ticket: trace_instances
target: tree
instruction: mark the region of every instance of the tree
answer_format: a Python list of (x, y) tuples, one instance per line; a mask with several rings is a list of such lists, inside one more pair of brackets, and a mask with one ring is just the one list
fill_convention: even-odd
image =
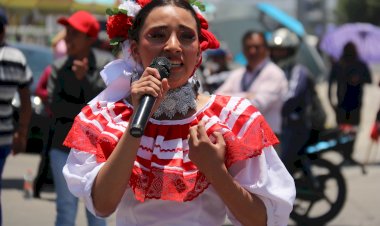
[(380, 1), (378, 0), (339, 0), (337, 6), (337, 22), (340, 23), (363, 22), (370, 23), (377, 25), (380, 25)]

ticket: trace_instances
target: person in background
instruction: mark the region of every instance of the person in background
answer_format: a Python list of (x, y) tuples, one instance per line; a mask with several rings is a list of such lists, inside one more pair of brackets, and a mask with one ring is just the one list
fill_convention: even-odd
[(375, 121), (372, 125), (371, 131), (370, 133), (370, 137), (373, 142), (377, 142), (379, 141), (380, 133), (380, 109), (379, 109), (376, 115)]
[(231, 63), (231, 59), (232, 59), (231, 55), (226, 47), (221, 47), (214, 50), (209, 50), (205, 52), (206, 58), (206, 63), (202, 64), (203, 70), (202, 68), (202, 73), (204, 77), (204, 83), (205, 91), (207, 91), (212, 95), (216, 89), (222, 85), (229, 75), (232, 68)]
[[(32, 74), (27, 65), (26, 59), (21, 51), (7, 45), (5, 41), (6, 27), (8, 21), (4, 10), (0, 9), (0, 180), (0, 190), (1, 188), (2, 175), (7, 156), (11, 153), (14, 155), (24, 152), (26, 148), (28, 132), (28, 128), (32, 112), (30, 98), (30, 93), (29, 86), (32, 81)], [(18, 110), (19, 117), (15, 128), (13, 122), (13, 110), (12, 101), (16, 94), (17, 92), (18, 94), (20, 102), (20, 107)], [(2, 225), (1, 197), (0, 195), (0, 225)]]
[[(380, 109), (379, 109), (376, 115), (376, 117), (374, 123), (372, 125), (370, 134), (370, 138), (373, 142), (377, 142), (379, 141), (380, 133)], [(380, 82), (379, 80), (378, 86), (380, 87)]]
[[(75, 225), (76, 216), (78, 203), (78, 199), (70, 193), (62, 173), (62, 169), (67, 159), (70, 150), (62, 144), (65, 137), (73, 124), (74, 118), (87, 103), (104, 89), (105, 85), (100, 75), (100, 71), (106, 64), (114, 59), (112, 55), (106, 52), (91, 48), (96, 40), (99, 32), (99, 24), (95, 17), (86, 11), (77, 11), (69, 17), (62, 17), (58, 19), (58, 23), (65, 26), (66, 34), (64, 39), (67, 47), (67, 56), (57, 59), (52, 65), (47, 87), (48, 91), (48, 100), (54, 119), (54, 134), (52, 140), (50, 155), (50, 160), (55, 190), (57, 195), (56, 202), (57, 213), (56, 222), (56, 226), (63, 225)], [(105, 219), (99, 219), (86, 210), (88, 225), (92, 226), (106, 224)]]
[(280, 157), (289, 171), (293, 173), (294, 164), (297, 159), (297, 155), (301, 152), (307, 143), (311, 134), (312, 124), (309, 114), (310, 114), (312, 100), (315, 90), (313, 79), (308, 69), (303, 65), (297, 62), (296, 56), (300, 41), (297, 35), (285, 28), (281, 28), (272, 32), (268, 42), (271, 58), (285, 73), (289, 86), (281, 112), (282, 120), (282, 130), (280, 141), (281, 150)]
[[(49, 173), (50, 165), (50, 161), (49, 154), (51, 147), (52, 138), (54, 131), (52, 125), (52, 113), (50, 107), (48, 103), (48, 93), (47, 86), (49, 77), (51, 73), (51, 65), (47, 65), (44, 70), (38, 82), (35, 93), (39, 97), (40, 97), (43, 103), (46, 117), (50, 119), (48, 123), (49, 127), (48, 138), (43, 150), (41, 153), (41, 160), (38, 167), (38, 171), (34, 181), (33, 197), (40, 198), (40, 193), (43, 186), (47, 181)], [(65, 29), (63, 29), (55, 35), (52, 39), (51, 44), (54, 60), (56, 60), (66, 55), (66, 44), (64, 38), (66, 33)]]
[(281, 135), (281, 111), (288, 88), (288, 83), (284, 73), (281, 69), (270, 60), (267, 42), (263, 33), (255, 31), (247, 31), (242, 38), (242, 47), (244, 55), (248, 63), (246, 67), (239, 68), (232, 71), (225, 82), (214, 92), (217, 94), (221, 94), (238, 96), (246, 98), (251, 101), (254, 106), (258, 108), (268, 122), (271, 127), (277, 135)]
[[(109, 38), (122, 34), (125, 57), (111, 63), (101, 72), (109, 86), (101, 94), (82, 110), (65, 140), (65, 144), (72, 148), (63, 171), (71, 191), (79, 197), (85, 198), (87, 208), (99, 216), (106, 217), (116, 211), (116, 226), (138, 225), (222, 225), (227, 214), (234, 225), (282, 225), (287, 225), (295, 194), (294, 182), (272, 147), (278, 140), (258, 110), (246, 98), (199, 94), (193, 77), (195, 70), (201, 63), (202, 50), (218, 48), (219, 43), (213, 34), (207, 30), (208, 24), (204, 17), (193, 8), (187, 0), (155, 0), (151, 1), (127, 1), (119, 6), (124, 12), (109, 17), (107, 24)], [(134, 137), (130, 133), (131, 122), (142, 96), (147, 94), (157, 97), (151, 113), (142, 137)], [(161, 80), (159, 70), (149, 65), (158, 57), (165, 57), (171, 66), (168, 77)]]
[[(357, 127), (360, 123), (362, 101), (364, 85), (372, 82), (370, 71), (366, 63), (361, 60), (354, 43), (348, 42), (344, 47), (342, 55), (339, 60), (333, 64), (329, 76), (329, 81), (328, 94), (330, 103), (336, 114), (336, 119), (337, 125), (344, 130), (347, 126), (352, 126)], [(343, 151), (344, 160), (343, 160), (342, 165), (353, 165), (358, 163), (353, 159), (354, 143), (350, 142)], [(333, 94), (332, 88), (335, 83), (336, 85), (336, 93)], [(333, 99), (337, 99), (337, 103), (334, 103)]]

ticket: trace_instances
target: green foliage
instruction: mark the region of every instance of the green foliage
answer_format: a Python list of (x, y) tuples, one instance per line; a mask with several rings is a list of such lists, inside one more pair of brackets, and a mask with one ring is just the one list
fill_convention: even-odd
[(204, 12), (206, 8), (205, 9), (205, 5), (201, 2), (196, 0), (189, 0), (189, 2), (191, 5), (195, 5), (196, 6), (203, 12)]
[(127, 10), (115, 8), (107, 8), (106, 10), (106, 14), (109, 16), (115, 15), (120, 13), (128, 15), (126, 14), (128, 13)]
[(371, 23), (376, 25), (380, 25), (380, 0), (339, 0), (337, 6), (336, 15), (337, 13), (337, 22), (340, 23), (363, 22)]
[(119, 38), (114, 38), (110, 40), (110, 45), (115, 46), (119, 44), (119, 43), (124, 41), (126, 39), (122, 38), (118, 37)]
[(113, 47), (112, 52), (113, 55), (116, 56), (120, 53), (121, 50), (122, 52), (121, 44), (119, 43)]

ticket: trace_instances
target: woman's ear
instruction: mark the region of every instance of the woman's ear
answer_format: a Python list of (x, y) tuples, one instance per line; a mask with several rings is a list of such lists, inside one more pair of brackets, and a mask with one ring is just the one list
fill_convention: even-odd
[(202, 53), (200, 49), (198, 49), (197, 56), (197, 64), (199, 64), (202, 58)]
[(140, 55), (138, 50), (136, 41), (131, 41), (130, 46), (131, 56), (133, 57), (134, 61), (141, 64), (141, 60)]

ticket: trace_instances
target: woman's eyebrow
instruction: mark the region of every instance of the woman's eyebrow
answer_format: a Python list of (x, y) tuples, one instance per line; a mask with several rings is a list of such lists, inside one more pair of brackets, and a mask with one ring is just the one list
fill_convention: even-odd
[[(168, 29), (169, 26), (167, 25), (156, 25), (158, 26), (153, 26), (149, 28), (149, 30), (156, 29)], [(180, 29), (194, 30), (194, 29), (188, 26), (181, 24), (179, 26)]]
[(195, 30), (197, 29), (194, 29), (188, 26), (180, 24), (179, 27), (182, 29)]

